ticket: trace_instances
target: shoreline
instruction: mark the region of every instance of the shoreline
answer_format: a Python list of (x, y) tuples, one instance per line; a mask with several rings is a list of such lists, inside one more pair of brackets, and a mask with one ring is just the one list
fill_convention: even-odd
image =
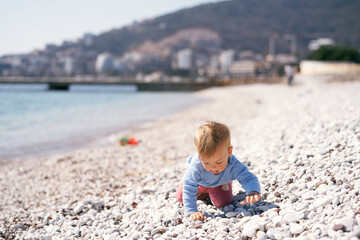
[[(207, 89), (195, 94), (213, 99), (179, 112), (129, 133), (142, 142), (138, 145), (121, 147), (117, 145), (83, 150), (50, 156), (42, 159), (7, 165), (0, 169), (0, 238), (17, 237), (21, 239), (65, 239), (69, 238), (102, 239), (130, 238), (135, 239), (175, 238), (236, 239), (247, 237), (262, 239), (268, 238), (285, 239), (293, 237), (312, 238), (351, 238), (360, 235), (360, 211), (359, 204), (360, 172), (360, 99), (358, 92), (360, 82), (344, 83), (333, 83), (315, 82), (314, 77), (306, 79), (294, 79), (300, 83), (294, 86), (258, 84)], [(234, 154), (241, 161), (247, 164), (252, 172), (259, 178), (264, 196), (264, 201), (253, 206), (239, 205), (244, 196), (240, 183), (233, 182), (233, 203), (219, 209), (198, 200), (199, 210), (206, 212), (208, 219), (206, 223), (190, 221), (184, 214), (184, 207), (176, 201), (174, 195), (182, 175), (186, 169), (185, 158), (195, 152), (192, 140), (195, 129), (207, 120), (215, 120), (227, 124), (231, 131)]]
[[(127, 123), (123, 126), (112, 126), (112, 128), (102, 127), (99, 131), (95, 130), (91, 131), (93, 133), (85, 133), (78, 134), (74, 137), (70, 138), (65, 136), (51, 142), (47, 142), (45, 145), (34, 142), (32, 145), (23, 146), (21, 147), (22, 151), (20, 152), (12, 151), (6, 155), (4, 153), (0, 158), (0, 162), (19, 161), (25, 161), (30, 158), (40, 158), (49, 157), (56, 154), (66, 153), (84, 149), (95, 148), (105, 146), (113, 145), (115, 140), (113, 138), (110, 142), (108, 139), (111, 139), (111, 136), (115, 136), (120, 137), (127, 134), (129, 132), (135, 131), (142, 128), (151, 122), (167, 118), (176, 112), (170, 109), (165, 109), (159, 112), (158, 116), (151, 116), (143, 119), (137, 123), (131, 123), (132, 119), (129, 119), (129, 123)], [(173, 108), (182, 110), (193, 107), (188, 103), (178, 104)], [(196, 99), (193, 103), (193, 105), (207, 101), (207, 99)], [(163, 95), (163, 92), (159, 93)]]

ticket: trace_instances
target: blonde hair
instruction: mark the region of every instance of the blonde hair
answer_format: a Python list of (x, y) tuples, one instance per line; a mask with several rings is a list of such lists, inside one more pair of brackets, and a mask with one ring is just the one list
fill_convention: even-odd
[(200, 126), (196, 131), (194, 137), (194, 142), (200, 157), (207, 157), (211, 156), (215, 153), (218, 146), (224, 143), (226, 147), (230, 147), (231, 143), (230, 142), (230, 131), (228, 127), (224, 124), (213, 121), (208, 121), (207, 123)]

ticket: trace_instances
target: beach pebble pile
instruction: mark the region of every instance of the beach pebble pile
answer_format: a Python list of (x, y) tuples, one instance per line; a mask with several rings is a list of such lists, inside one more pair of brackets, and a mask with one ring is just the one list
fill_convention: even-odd
[[(156, 122), (131, 133), (141, 141), (137, 146), (113, 146), (84, 150), (18, 162), (2, 163), (0, 173), (0, 239), (41, 239), (45, 240), (68, 239), (96, 239), (100, 240), (123, 239), (280, 239), (360, 239), (360, 81), (327, 83), (313, 78), (296, 78), (301, 83), (291, 87), (284, 85), (260, 85), (238, 86), (210, 89), (196, 93), (210, 100), (179, 113), (165, 120)], [(175, 200), (175, 192), (186, 168), (185, 159), (195, 151), (192, 138), (196, 127), (207, 120), (215, 120), (226, 123), (231, 128), (233, 152), (259, 179), (264, 197), (261, 201), (252, 206), (239, 204), (246, 196), (239, 183), (233, 182), (233, 202), (222, 208), (213, 207), (209, 200), (197, 201), (198, 207), (207, 217), (207, 221), (194, 221), (184, 215), (185, 208)]]

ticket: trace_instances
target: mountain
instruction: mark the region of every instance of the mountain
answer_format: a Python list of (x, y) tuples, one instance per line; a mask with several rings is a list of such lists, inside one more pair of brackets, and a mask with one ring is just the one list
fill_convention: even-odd
[(120, 55), (131, 49), (135, 49), (147, 41), (157, 42), (184, 29), (197, 28), (209, 29), (217, 33), (221, 38), (221, 48), (232, 48), (239, 50), (250, 50), (263, 54), (267, 52), (270, 35), (276, 38), (275, 43), (276, 51), (290, 52), (290, 40), (283, 38), (287, 34), (296, 35), (298, 52), (302, 55), (307, 54), (307, 45), (309, 41), (316, 38), (325, 37), (334, 39), (337, 45), (345, 45), (360, 48), (360, 0), (232, 0), (206, 4), (161, 16), (100, 34), (94, 40), (93, 48), (98, 52), (108, 51)]
[[(151, 19), (144, 20), (130, 25), (104, 32), (98, 35), (86, 34), (76, 42), (65, 42), (61, 45), (47, 45), (45, 49), (24, 55), (0, 57), (0, 75), (9, 76), (63, 76), (94, 75), (104, 72), (109, 75), (130, 74), (134, 75), (138, 72), (148, 73), (163, 71), (170, 75), (174, 75), (174, 71), (190, 68), (190, 62), (193, 67), (211, 75), (216, 75), (219, 70), (219, 59), (233, 58), (244, 59), (248, 56), (260, 60), (269, 53), (282, 54), (296, 53), (301, 61), (309, 55), (308, 45), (311, 40), (322, 38), (330, 38), (338, 45), (360, 49), (360, 0), (232, 0), (206, 4), (181, 10)], [(233, 49), (229, 51), (221, 52), (228, 49)], [(290, 55), (281, 55), (285, 57)]]

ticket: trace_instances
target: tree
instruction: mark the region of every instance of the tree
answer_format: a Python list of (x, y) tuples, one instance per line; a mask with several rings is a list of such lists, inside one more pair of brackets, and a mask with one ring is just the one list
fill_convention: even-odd
[(317, 50), (311, 53), (307, 58), (308, 60), (325, 61), (342, 61), (360, 63), (360, 55), (359, 51), (355, 48), (350, 47), (338, 46), (322, 46)]

